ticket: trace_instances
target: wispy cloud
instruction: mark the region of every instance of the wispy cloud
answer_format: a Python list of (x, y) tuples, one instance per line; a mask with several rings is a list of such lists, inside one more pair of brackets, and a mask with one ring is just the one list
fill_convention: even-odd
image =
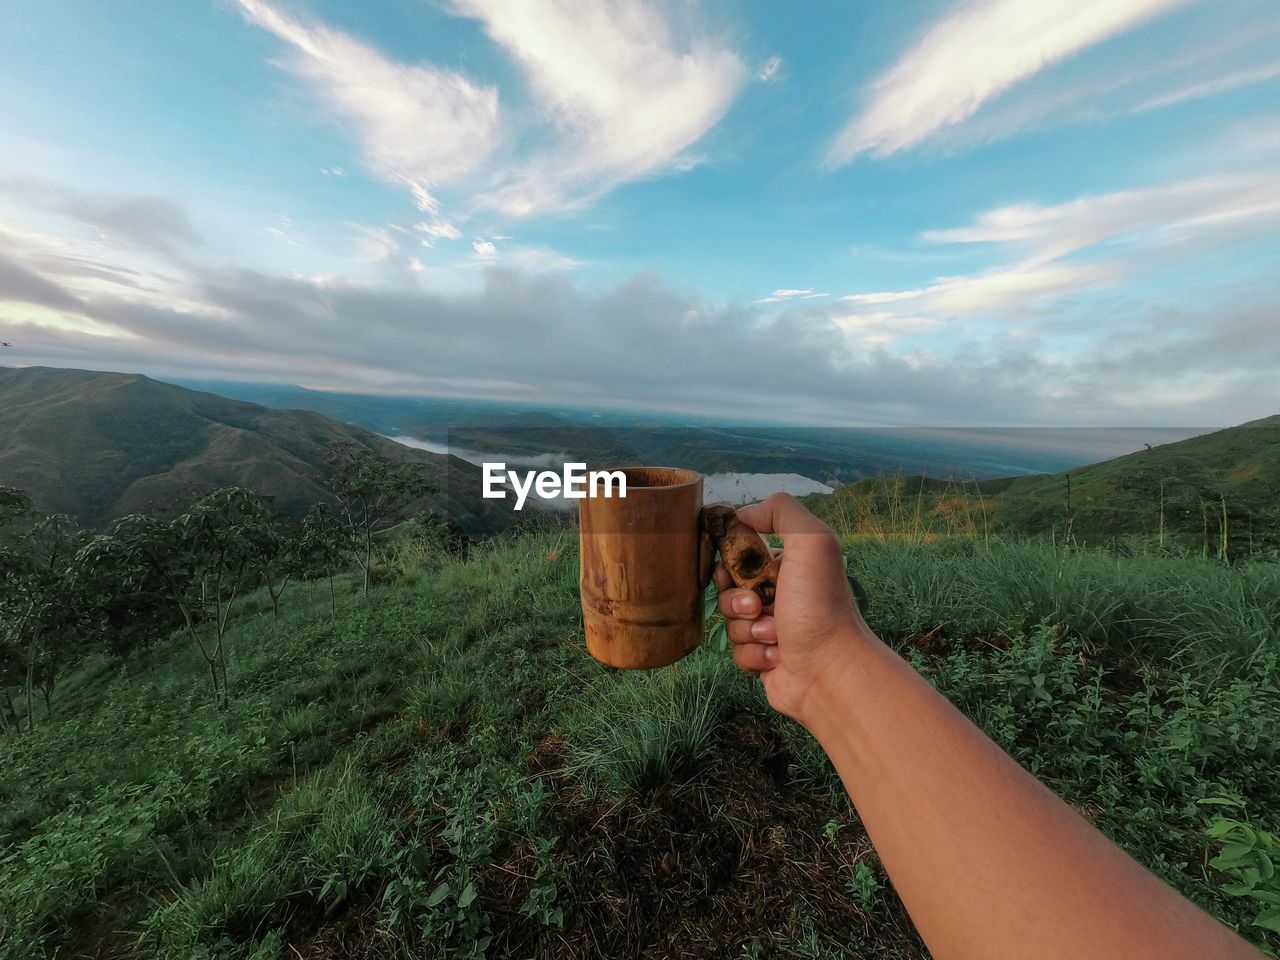
[[(926, 318), (967, 319), (986, 317), (1023, 317), (1039, 302), (1096, 288), (1116, 281), (1122, 275), (1119, 268), (1109, 263), (1046, 263), (1031, 258), (969, 274), (938, 277), (924, 287), (899, 291), (881, 291), (843, 296), (835, 302), (854, 305), (846, 316), (897, 317), (917, 324)], [(907, 329), (925, 329), (919, 325)]]
[(421, 245), (431, 248), (438, 241), (442, 239), (459, 239), (462, 231), (454, 224), (439, 218), (414, 223), (412, 229), (419, 234)]
[(541, 273), (568, 269), (582, 265), (582, 261), (569, 257), (553, 248), (542, 245), (510, 243), (511, 237), (496, 234), (488, 237), (478, 237), (472, 240), (473, 257), (468, 265), (487, 268), (500, 265), (507, 268), (515, 268), (532, 273)]
[(358, 224), (351, 224), (355, 237), (357, 259), (372, 262), (390, 261), (400, 253), (400, 243), (389, 229)]
[(924, 291), (918, 290), (890, 291), (884, 291), (844, 295), (837, 299), (843, 302), (850, 302), (858, 304), (876, 304), (900, 301), (913, 298), (918, 296)]
[(761, 304), (776, 303), (794, 300), (811, 300), (829, 297), (829, 293), (816, 291), (810, 288), (782, 288), (773, 290), (771, 295), (756, 300), (752, 303)]
[(960, 5), (953, 13), (931, 26), (917, 44), (874, 82), (866, 92), (864, 105), (839, 133), (826, 156), (831, 165), (841, 165), (866, 152), (882, 157), (919, 145), (942, 130), (965, 121), (991, 99), (1048, 66), (1098, 42), (1128, 30), (1188, 0), (988, 0), (975, 0)]
[(436, 211), (435, 189), (477, 169), (494, 148), (500, 134), (498, 92), (495, 88), (476, 84), (462, 74), (429, 64), (397, 63), (372, 46), (325, 25), (296, 19), (263, 0), (238, 0), (248, 20), (284, 41), (291, 50), (283, 65), (311, 85), (317, 95), (354, 130), (366, 164), (378, 177), (410, 187), (419, 206), (430, 213)]
[(774, 55), (764, 62), (757, 71), (757, 79), (764, 83), (770, 83), (778, 79), (783, 60), (780, 56)]
[(846, 294), (835, 302), (852, 304), (859, 314), (910, 316), (923, 315), (946, 318), (1024, 317), (1042, 302), (1116, 285), (1150, 259), (1152, 252), (1198, 241), (1225, 245), (1280, 224), (1280, 186), (1267, 170), (1254, 173), (1205, 177), (1144, 188), (1082, 197), (1056, 205), (1014, 204), (986, 211), (967, 226), (923, 231), (921, 239), (929, 243), (986, 245), (1013, 254), (1014, 260), (966, 275), (942, 276), (919, 288)]
[(0, 179), (0, 194), (19, 200), (25, 206), (72, 219), (91, 228), (108, 242), (143, 248), (152, 252), (169, 255), (203, 245), (204, 239), (192, 222), (185, 208), (169, 199), (145, 194), (89, 194), (41, 179), (24, 178), (20, 179)]
[(277, 241), (290, 247), (305, 247), (305, 243), (291, 218), (283, 215), (277, 215), (274, 223), (264, 227), (263, 232)]
[(1134, 108), (1135, 113), (1157, 109), (1208, 96), (1213, 96), (1280, 77), (1280, 59), (1256, 66), (1237, 70), (1209, 79), (1183, 86), (1163, 94), (1147, 99)]
[(150, 195), (97, 194), (71, 190), (49, 181), (9, 181), (23, 188), (10, 196), (24, 203), (27, 215), (44, 214), (44, 226), (37, 228), (0, 218), (0, 252), (10, 254), (8, 281), (0, 282), (0, 301), (19, 281), (13, 265), (28, 271), (28, 277), (44, 277), (75, 299), (58, 302), (36, 300), (46, 309), (83, 315), (86, 300), (105, 293), (151, 302), (182, 303), (180, 274), (205, 241), (193, 225), (185, 206)]
[[(1168, 24), (1169, 34), (1143, 46), (1135, 39), (1123, 57), (1099, 58), (1086, 62), (1078, 61), (1050, 75), (1040, 76), (1009, 90), (986, 105), (967, 121), (938, 131), (930, 141), (947, 150), (988, 143), (1035, 129), (1081, 123), (1101, 123), (1226, 93), (1271, 80), (1276, 47), (1280, 40), (1280, 18), (1273, 3), (1243, 3), (1229, 23), (1224, 23), (1218, 11), (1208, 4), (1189, 9), (1175, 30)], [(1167, 35), (1194, 35), (1194, 43), (1171, 44)]]
[(1280, 184), (1269, 171), (1255, 173), (1208, 176), (1151, 187), (1089, 196), (1055, 205), (1014, 204), (987, 211), (966, 227), (924, 231), (922, 238), (931, 243), (993, 243), (1018, 244), (1030, 249), (1038, 262), (1061, 257), (1109, 239), (1152, 231), (1170, 231), (1240, 221), (1250, 221), (1280, 216)]
[(657, 5), (626, 0), (606, 5), (582, 0), (527, 0), (518, 4), (498, 0), (452, 0), (451, 11), (481, 21), (488, 35), (514, 59), (525, 75), (541, 116), (549, 119), (554, 129), (549, 143), (540, 143), (511, 172), (499, 176), (496, 189), (481, 202), (515, 216), (574, 206), (593, 199), (621, 183), (685, 166), (693, 161), (688, 152), (723, 117), (746, 79), (747, 71), (739, 57), (723, 43), (692, 29), (679, 36), (669, 16)]

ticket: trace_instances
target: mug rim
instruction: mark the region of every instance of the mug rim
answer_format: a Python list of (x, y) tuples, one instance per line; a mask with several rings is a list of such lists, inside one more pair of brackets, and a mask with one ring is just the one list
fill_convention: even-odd
[[(627, 489), (644, 489), (648, 490), (667, 489), (677, 489), (695, 484), (703, 479), (703, 474), (686, 468), (648, 465), (633, 465), (606, 468), (623, 472), (627, 479)], [(660, 471), (680, 475), (681, 479), (668, 483), (633, 482), (633, 473), (649, 471), (656, 472)], [(636, 480), (643, 479), (637, 476)]]

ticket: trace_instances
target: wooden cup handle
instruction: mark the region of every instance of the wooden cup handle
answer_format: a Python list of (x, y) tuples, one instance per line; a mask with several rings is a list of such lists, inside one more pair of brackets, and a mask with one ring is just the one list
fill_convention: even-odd
[[(774, 603), (779, 566), (764, 538), (755, 529), (738, 520), (735, 509), (725, 505), (711, 505), (703, 508), (699, 516), (709, 560), (717, 550), (736, 587), (755, 590), (766, 607)], [(709, 575), (710, 562), (706, 566)]]

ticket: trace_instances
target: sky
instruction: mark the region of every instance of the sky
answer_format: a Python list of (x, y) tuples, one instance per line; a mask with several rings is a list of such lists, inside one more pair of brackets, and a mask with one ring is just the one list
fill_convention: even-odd
[(622, 406), (821, 424), (1223, 426), (1280, 412), (1280, 6), (1273, 0), (923, 0), (883, 3), (738, 4), (724, 0), (368, 0), (186, 0), (179, 2), (8, 4), (0, 37), (0, 341), (0, 363), (141, 372), (161, 377), (276, 382), (364, 393), (485, 397), (529, 403)]

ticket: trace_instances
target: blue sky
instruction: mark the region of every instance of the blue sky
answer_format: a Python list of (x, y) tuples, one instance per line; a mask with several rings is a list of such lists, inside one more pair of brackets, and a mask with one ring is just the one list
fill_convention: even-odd
[(0, 362), (296, 383), (364, 392), (423, 393), (757, 414), (821, 423), (1176, 425), (1228, 424), (1280, 411), (1280, 8), (1271, 0), (998, 0), (810, 5), (468, 0), (225, 0), (124, 4), (68, 2), (11, 6), (0, 39), (0, 299)]

